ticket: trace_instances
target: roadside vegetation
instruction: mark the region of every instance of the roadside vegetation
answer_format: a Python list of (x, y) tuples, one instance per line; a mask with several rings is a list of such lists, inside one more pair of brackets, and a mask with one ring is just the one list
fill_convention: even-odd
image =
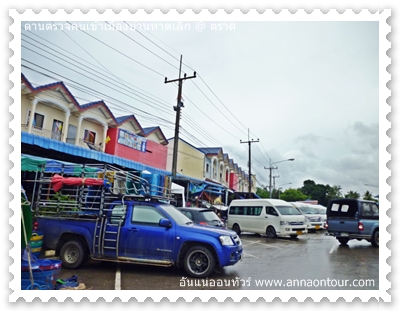
[[(368, 190), (362, 195), (355, 191), (348, 191), (345, 195), (342, 191), (342, 187), (340, 185), (336, 185), (330, 186), (329, 184), (325, 185), (321, 184), (317, 184), (312, 180), (305, 180), (303, 183), (303, 187), (296, 189), (290, 188), (282, 192), (277, 189), (272, 189), (272, 198), (279, 199), (292, 202), (294, 201), (317, 200), (320, 205), (326, 206), (330, 200), (340, 198), (350, 198), (377, 201), (372, 193)], [(269, 198), (270, 193), (266, 186), (265, 188), (258, 187), (257, 188), (256, 194), (262, 198)]]

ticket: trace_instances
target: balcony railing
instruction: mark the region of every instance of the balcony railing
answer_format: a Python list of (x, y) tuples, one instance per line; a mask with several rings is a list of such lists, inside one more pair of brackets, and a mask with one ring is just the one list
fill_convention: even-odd
[[(48, 138), (53, 139), (59, 141), (63, 141), (63, 133), (59, 133), (47, 130), (33, 126), (32, 129), (32, 134), (39, 136)], [(28, 125), (26, 124), (21, 124), (21, 131), (24, 132), (28, 132)]]
[(79, 139), (79, 143), (81, 146), (88, 147), (92, 150), (99, 151), (99, 152), (103, 152), (103, 148), (102, 143), (96, 144), (90, 142), (83, 139)]
[[(32, 134), (35, 135), (52, 139), (59, 141), (63, 141), (63, 133), (57, 133), (52, 131), (41, 129), (33, 126), (32, 130)], [(79, 145), (83, 147), (87, 148), (101, 152), (103, 152), (103, 147), (101, 143), (97, 144), (94, 144), (83, 139), (79, 139)], [(24, 132), (28, 132), (28, 125), (26, 124), (21, 124), (21, 131)], [(75, 144), (75, 138), (68, 138), (67, 137), (66, 142), (70, 144)]]

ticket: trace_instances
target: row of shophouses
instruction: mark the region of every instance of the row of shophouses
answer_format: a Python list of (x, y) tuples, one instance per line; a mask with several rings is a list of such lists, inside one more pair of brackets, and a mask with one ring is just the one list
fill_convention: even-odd
[[(41, 157), (78, 163), (88, 163), (92, 161), (108, 163), (124, 168), (171, 176), (173, 150), (175, 142), (173, 138), (167, 139), (159, 126), (143, 128), (134, 115), (116, 117), (103, 100), (80, 105), (62, 81), (34, 87), (23, 73), (21, 79), (21, 152), (23, 157), (30, 156)], [(224, 189), (233, 192), (249, 192), (249, 182), (248, 174), (220, 147), (197, 147), (179, 138), (177, 161), (177, 173), (173, 181), (186, 187), (189, 196), (189, 185), (205, 184), (216, 189)], [(255, 176), (252, 176), (252, 187), (251, 192), (255, 192)]]

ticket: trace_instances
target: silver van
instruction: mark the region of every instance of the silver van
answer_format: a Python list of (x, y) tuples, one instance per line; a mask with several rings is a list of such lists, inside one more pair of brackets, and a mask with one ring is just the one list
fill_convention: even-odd
[(232, 201), (229, 207), (228, 214), (227, 227), (239, 234), (242, 232), (247, 232), (263, 234), (270, 238), (274, 238), (277, 236), (288, 236), (295, 238), (299, 235), (306, 234), (308, 231), (305, 217), (301, 212), (296, 209), (289, 203), (285, 201), (276, 199), (240, 199)]

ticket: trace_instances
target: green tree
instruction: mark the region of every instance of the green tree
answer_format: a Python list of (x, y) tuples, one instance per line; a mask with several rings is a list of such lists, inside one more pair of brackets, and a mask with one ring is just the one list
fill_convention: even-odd
[(269, 193), (266, 189), (258, 187), (256, 189), (256, 194), (262, 198), (269, 198)]
[(307, 199), (313, 200), (317, 200), (319, 204), (326, 206), (327, 202), (328, 201), (326, 196), (328, 185), (326, 186), (321, 184), (317, 184), (312, 180), (305, 180), (303, 183), (303, 187), (299, 189), (297, 189), (307, 196)]
[(377, 201), (378, 200), (374, 199), (373, 194), (367, 190), (364, 194), (363, 197), (364, 201), (365, 200)]
[(343, 198), (342, 191), (342, 189), (340, 185), (335, 185), (331, 187), (332, 186), (327, 185), (327, 190), (326, 194), (327, 198), (328, 201), (333, 199), (342, 198)]
[(360, 198), (360, 194), (357, 192), (353, 191), (349, 191), (347, 192), (349, 193), (345, 194), (345, 198), (359, 199)]
[(307, 195), (303, 194), (300, 190), (296, 189), (289, 188), (282, 193), (280, 195), (280, 199), (286, 201), (290, 202), (297, 201), (303, 201), (307, 199)]

